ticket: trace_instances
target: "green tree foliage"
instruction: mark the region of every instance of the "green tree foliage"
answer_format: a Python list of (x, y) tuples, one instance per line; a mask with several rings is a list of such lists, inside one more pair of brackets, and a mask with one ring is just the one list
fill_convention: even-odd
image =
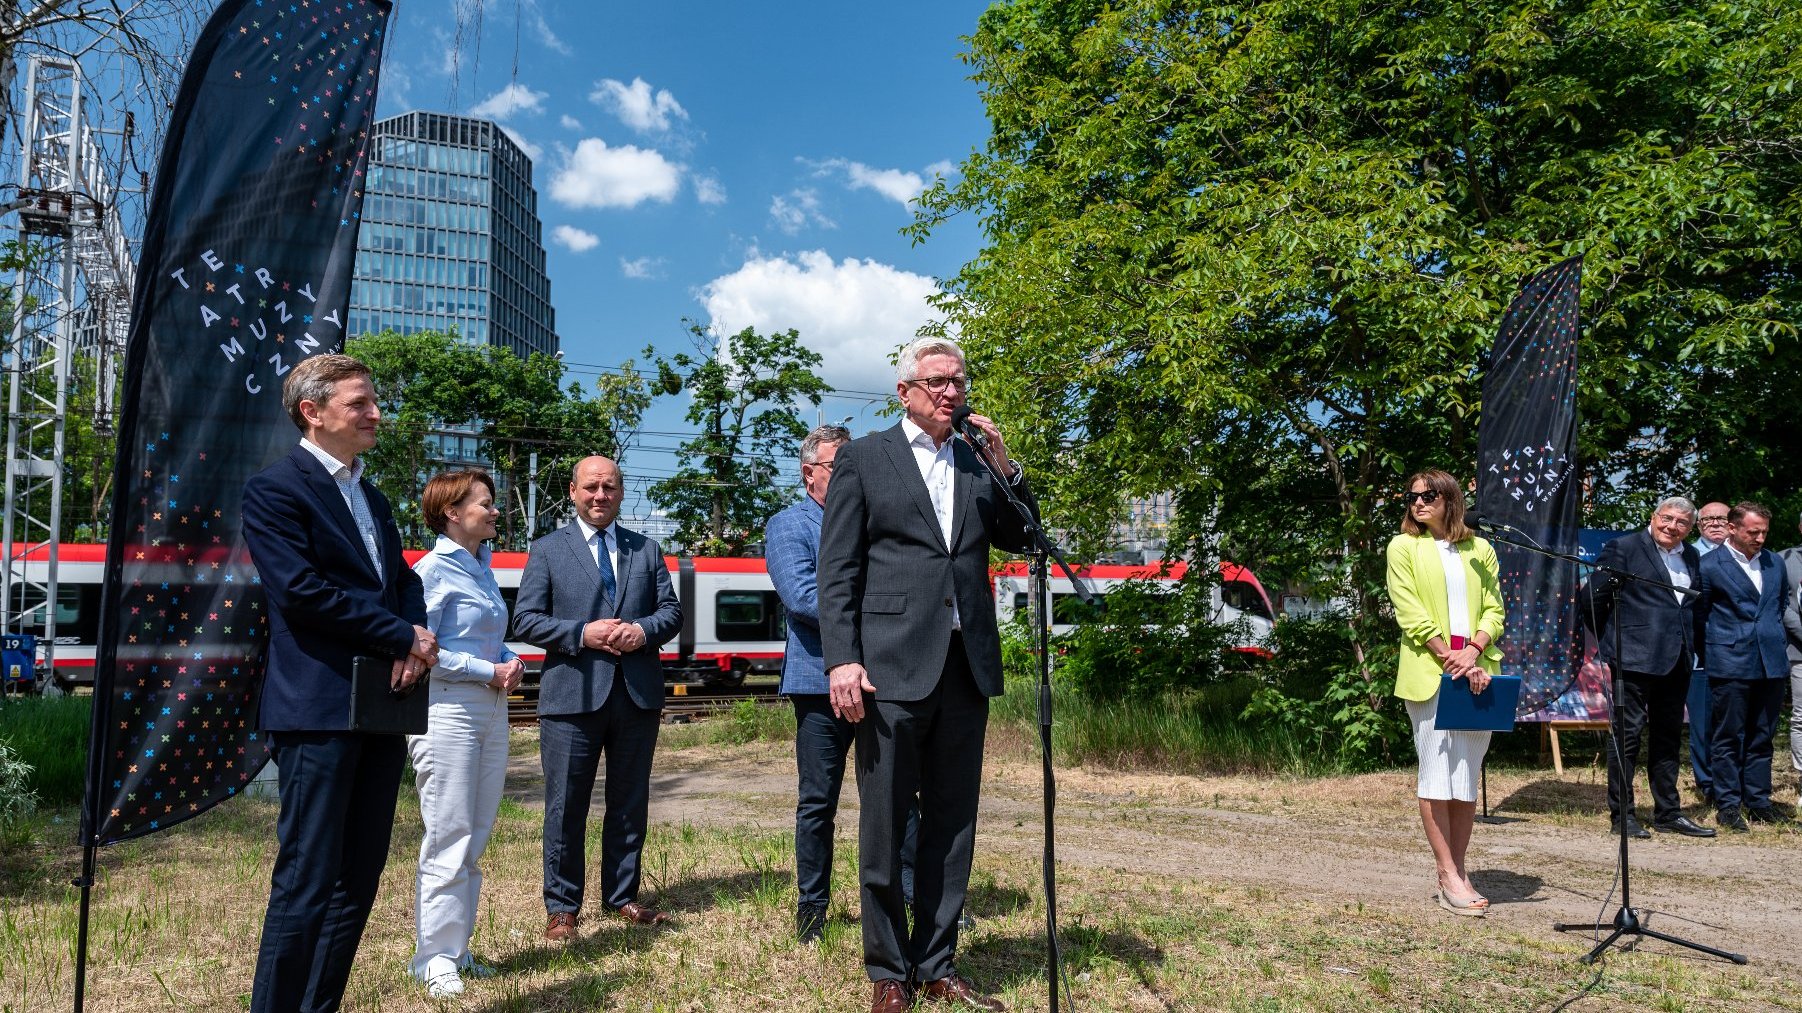
[(1400, 521), (1395, 489), (1405, 473), (1430, 464), (1472, 474), (1482, 363), (1503, 310), (1524, 276), (1579, 252), (1586, 256), (1580, 411), (1590, 509), (1600, 521), (1640, 514), (1650, 496), (1669, 488), (1802, 505), (1781, 476), (1802, 451), (1802, 430), (1781, 420), (1802, 391), (1802, 347), (1796, 342), (1802, 126), (1792, 91), (1802, 72), (1802, 10), (1784, 0), (1646, 5), (1477, 2), (1423, 5), (1311, 0), (1216, 3), (1013, 0), (984, 13), (967, 55), (994, 129), (986, 147), (922, 198), (916, 239), (962, 211), (980, 216), (987, 247), (950, 282), (941, 303), (982, 380), (984, 408), (1007, 422), (1010, 448), (1031, 462), (1047, 511), (1095, 548), (1126, 497), (1175, 490), (1181, 527), (1277, 578), (1331, 577), (1350, 601), (1349, 675), (1369, 712), (1385, 707), (1390, 674), (1371, 651), (1395, 635), (1381, 611), (1381, 547)]
[[(467, 345), (448, 333), (424, 332), (401, 335), (391, 331), (350, 339), (345, 350), (371, 367), (384, 419), (375, 448), (364, 456), (372, 479), (395, 506), (397, 520), (409, 544), (429, 544), (430, 535), (419, 513), (418, 496), (425, 480), (437, 470), (462, 464), (437, 461), (430, 437), (450, 426), (472, 427), (478, 439), (478, 455), (488, 463), (503, 496), (498, 545), (522, 549), (533, 533), (526, 530), (527, 498), (534, 477), (539, 488), (538, 531), (545, 530), (568, 504), (562, 494), (575, 463), (591, 453), (620, 458), (624, 435), (637, 428), (651, 397), (647, 380), (628, 362), (619, 373), (600, 377), (592, 392), (573, 382), (565, 384), (565, 366), (556, 358), (535, 353), (523, 359), (506, 347)], [(537, 472), (530, 467), (536, 451)]]
[(822, 357), (806, 347), (793, 329), (764, 336), (749, 328), (719, 339), (698, 325), (689, 325), (696, 351), (657, 359), (656, 367), (663, 390), (671, 395), (686, 391), (690, 399), (686, 420), (702, 428), (700, 435), (682, 444), (683, 465), (675, 476), (652, 485), (648, 494), (679, 526), (673, 543), (688, 553), (737, 556), (758, 539), (767, 518), (789, 502), (790, 494), (777, 486), (778, 462), (791, 459), (808, 429), (798, 411), (802, 402), (817, 406), (828, 385), (815, 373)]

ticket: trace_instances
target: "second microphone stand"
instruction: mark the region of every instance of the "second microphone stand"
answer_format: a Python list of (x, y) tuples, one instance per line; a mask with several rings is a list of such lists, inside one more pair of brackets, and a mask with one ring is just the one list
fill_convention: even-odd
[[(1746, 956), (1701, 944), (1646, 927), (1644, 916), (1631, 905), (1630, 857), (1628, 809), (1618, 815), (1617, 827), (1619, 839), (1618, 874), (1621, 885), (1621, 904), (1611, 922), (1553, 923), (1555, 932), (1613, 930), (1582, 959), (1590, 964), (1625, 936), (1650, 937), (1743, 965), (1749, 963)], [(1523, 536), (1524, 541), (1501, 536), (1495, 531), (1496, 525), (1490, 524), (1486, 533), (1495, 541), (1546, 557), (1569, 562), (1589, 570), (1593, 581), (1595, 573), (1605, 573), (1620, 581), (1632, 581), (1692, 597), (1700, 593), (1691, 588), (1681, 588), (1665, 581), (1645, 577), (1569, 554), (1548, 549), (1512, 528), (1504, 529)], [(1612, 625), (1612, 657), (1610, 665), (1610, 739), (1616, 770), (1625, 773), (1626, 767), (1621, 751), (1620, 702), (1623, 688), (1621, 660), (1623, 656), (1621, 625), (1615, 604)], [(1621, 793), (1623, 801), (1629, 797), (1627, 785)]]

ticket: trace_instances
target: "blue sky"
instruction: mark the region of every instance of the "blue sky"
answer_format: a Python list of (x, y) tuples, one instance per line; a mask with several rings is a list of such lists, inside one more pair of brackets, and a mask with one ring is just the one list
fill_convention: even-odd
[[(561, 344), (576, 380), (635, 357), (648, 343), (668, 352), (687, 347), (684, 317), (727, 331), (797, 329), (805, 343), (826, 357), (822, 375), (839, 390), (893, 394), (889, 356), (931, 313), (924, 297), (979, 250), (975, 221), (954, 221), (918, 247), (898, 232), (912, 217), (907, 201), (938, 172), (950, 173), (988, 134), (978, 92), (958, 57), (985, 4), (939, 0), (901, 5), (810, 2), (784, 4), (598, 4), (536, 0), (481, 4), (448, 0), (398, 0), (384, 65), (379, 111), (383, 117), (414, 109), (484, 116), (501, 122), (532, 155)], [(625, 460), (631, 493), (674, 470), (684, 405), (663, 397)], [(829, 421), (850, 417), (858, 434), (883, 424), (868, 393), (827, 397), (819, 414)], [(628, 514), (649, 508), (629, 499)]]

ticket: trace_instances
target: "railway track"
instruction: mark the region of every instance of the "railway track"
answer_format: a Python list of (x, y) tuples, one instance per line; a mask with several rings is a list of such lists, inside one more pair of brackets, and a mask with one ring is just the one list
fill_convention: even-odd
[[(778, 699), (776, 682), (748, 682), (736, 687), (713, 687), (679, 684), (667, 687), (663, 716), (664, 723), (683, 723), (729, 709), (739, 702), (747, 699), (766, 702)], [(508, 716), (510, 725), (527, 725), (536, 723), (536, 699), (516, 694), (508, 700)]]

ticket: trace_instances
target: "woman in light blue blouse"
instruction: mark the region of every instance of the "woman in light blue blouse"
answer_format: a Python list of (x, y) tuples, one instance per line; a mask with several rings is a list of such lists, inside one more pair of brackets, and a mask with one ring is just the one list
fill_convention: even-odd
[(469, 948), (482, 878), (478, 865), (497, 815), (508, 758), (507, 696), (523, 677), (523, 663), (504, 645), (509, 615), (489, 563), (490, 549), (483, 543), (496, 535), (493, 479), (481, 471), (464, 470), (443, 473), (429, 480), (420, 503), (428, 526), (439, 534), (435, 547), (414, 566), (423, 583), (429, 624), (439, 641), (439, 662), (430, 672), (428, 732), (408, 738), (425, 827), (417, 876), (417, 943), (411, 969), (433, 998), (450, 998), (464, 991), (460, 975), (488, 978), (495, 970), (474, 961)]

